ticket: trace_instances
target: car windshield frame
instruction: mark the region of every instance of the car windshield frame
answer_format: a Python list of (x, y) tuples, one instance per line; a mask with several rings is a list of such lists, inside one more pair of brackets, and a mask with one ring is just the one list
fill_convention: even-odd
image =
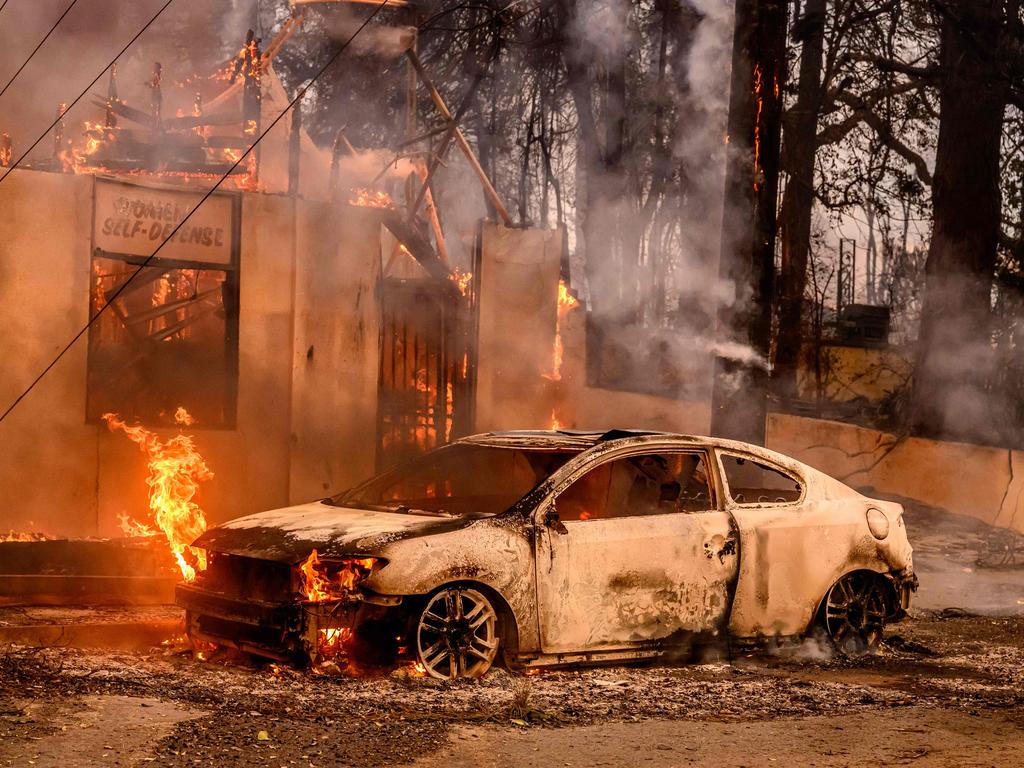
[[(506, 445), (469, 442), (449, 444), (425, 453), (411, 460), (389, 468), (347, 490), (323, 500), (331, 506), (359, 508), (396, 513), (445, 516), (458, 518), (473, 517), (493, 517), (513, 510), (526, 498), (585, 450), (579, 447), (560, 445)], [(531, 460), (528, 467), (537, 474), (531, 484), (514, 489), (515, 495), (490, 508), (477, 507), (484, 498), (454, 493), (414, 498), (381, 499), (383, 492), (403, 482), (404, 478), (441, 460), (446, 462), (452, 453), (472, 451), (496, 454), (518, 454), (528, 459), (539, 454), (551, 454), (550, 467), (541, 467)], [(434, 500), (461, 500), (452, 505), (434, 504)], [(377, 498), (365, 496), (376, 486)], [(471, 498), (480, 499), (471, 508), (467, 506)]]

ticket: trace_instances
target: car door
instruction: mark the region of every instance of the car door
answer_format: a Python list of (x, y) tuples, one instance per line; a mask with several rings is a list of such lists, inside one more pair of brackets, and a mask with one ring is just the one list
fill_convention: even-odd
[(731, 592), (737, 572), (738, 555), (733, 523), (718, 501), (717, 481), (707, 452), (698, 449), (648, 448), (612, 453), (589, 463), (577, 464), (557, 483), (553, 494), (539, 507), (535, 541), (539, 625), (542, 650), (550, 654), (626, 648), (680, 634), (719, 630), (727, 623)]

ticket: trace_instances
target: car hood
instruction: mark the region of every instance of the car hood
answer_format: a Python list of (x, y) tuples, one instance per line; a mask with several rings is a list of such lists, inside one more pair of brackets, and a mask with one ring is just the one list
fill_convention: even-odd
[(321, 557), (376, 554), (380, 548), (396, 540), (452, 531), (468, 525), (473, 519), (377, 511), (334, 506), (323, 502), (315, 502), (268, 511), (239, 518), (208, 530), (195, 541), (193, 545), (215, 552), (292, 563), (302, 562), (314, 548)]

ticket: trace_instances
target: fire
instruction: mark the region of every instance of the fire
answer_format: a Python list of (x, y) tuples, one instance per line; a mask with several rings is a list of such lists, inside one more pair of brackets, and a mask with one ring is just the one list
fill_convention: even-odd
[(326, 564), (321, 561), (315, 548), (306, 560), (298, 566), (301, 579), (301, 591), (306, 600), (313, 602), (320, 602), (346, 599), (359, 581), (366, 577), (372, 569), (375, 562), (374, 558), (360, 558), (346, 559), (332, 576)]
[(759, 188), (760, 178), (761, 120), (763, 109), (763, 90), (764, 86), (763, 79), (763, 74), (760, 65), (756, 64), (754, 71), (754, 92), (756, 99), (756, 111), (754, 125), (754, 156), (753, 160), (754, 180), (753, 185), (755, 193)]
[[(149, 475), (146, 481), (150, 489), (149, 506), (155, 524), (163, 533), (185, 581), (195, 580), (197, 570), (204, 570), (206, 565), (205, 552), (189, 545), (206, 530), (206, 517), (200, 506), (193, 500), (200, 482), (212, 478), (213, 474), (197, 450), (190, 436), (179, 434), (164, 441), (141, 425), (129, 426), (114, 413), (106, 413), (103, 417), (111, 431), (121, 429), (147, 455)], [(195, 422), (183, 407), (176, 412), (176, 423), (187, 425)], [(130, 526), (140, 526), (137, 522), (131, 521)], [(126, 524), (122, 518), (122, 530)]]
[(149, 537), (157, 535), (157, 531), (145, 524), (139, 522), (133, 519), (127, 514), (123, 514), (118, 517), (121, 530), (126, 537)]
[(332, 628), (320, 629), (318, 632), (318, 652), (321, 657), (326, 658), (331, 658), (343, 655), (347, 645), (351, 639), (352, 635), (352, 630), (346, 626), (341, 628)]
[(353, 188), (350, 193), (348, 201), (350, 205), (365, 207), (388, 208), (394, 208), (394, 203), (390, 195), (383, 191), (364, 188)]
[(557, 409), (553, 408), (551, 414), (551, 420), (550, 429), (555, 430), (561, 429), (563, 425), (561, 423), (557, 411)]
[(449, 276), (449, 278), (456, 286), (462, 296), (467, 296), (470, 283), (473, 277), (472, 273), (463, 271), (455, 267)]
[(559, 280), (559, 286), (557, 303), (556, 330), (553, 351), (553, 363), (551, 372), (544, 377), (552, 381), (561, 381), (561, 370), (564, 356), (563, 335), (563, 323), (568, 312), (577, 307), (580, 303), (570, 292), (568, 287), (564, 280)]
[[(558, 290), (555, 337), (553, 347), (553, 359), (551, 372), (543, 376), (553, 382), (560, 382), (562, 378), (562, 367), (564, 355), (563, 330), (565, 319), (569, 312), (579, 306), (579, 301), (573, 296), (564, 280), (560, 280)], [(557, 430), (563, 427), (562, 420), (558, 412), (558, 406), (552, 407), (550, 429)]]
[(0, 542), (29, 542), (50, 540), (50, 537), (44, 534), (35, 532), (18, 532), (11, 530), (6, 534), (0, 533)]

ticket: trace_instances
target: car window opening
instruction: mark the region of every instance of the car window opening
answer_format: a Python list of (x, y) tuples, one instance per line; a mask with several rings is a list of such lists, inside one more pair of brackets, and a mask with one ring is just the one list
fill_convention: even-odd
[(412, 514), (434, 513), (460, 516), (479, 515), (488, 516), (498, 514), (508, 509), (573, 457), (578, 451), (564, 450), (542, 450), (466, 444), (460, 444), (423, 455), (414, 461), (386, 472), (366, 484), (329, 500), (334, 505), (368, 506)]
[(801, 498), (801, 486), (799, 481), (782, 469), (771, 466), (740, 456), (729, 454), (722, 454), (722, 464), (731, 497), (736, 504), (747, 505), (793, 503)]
[(648, 454), (620, 459), (603, 464), (581, 476), (558, 496), (556, 503), (559, 518), (563, 521), (589, 520), (650, 515), (706, 511), (714, 507), (704, 456), (697, 453), (675, 453), (671, 454)]

